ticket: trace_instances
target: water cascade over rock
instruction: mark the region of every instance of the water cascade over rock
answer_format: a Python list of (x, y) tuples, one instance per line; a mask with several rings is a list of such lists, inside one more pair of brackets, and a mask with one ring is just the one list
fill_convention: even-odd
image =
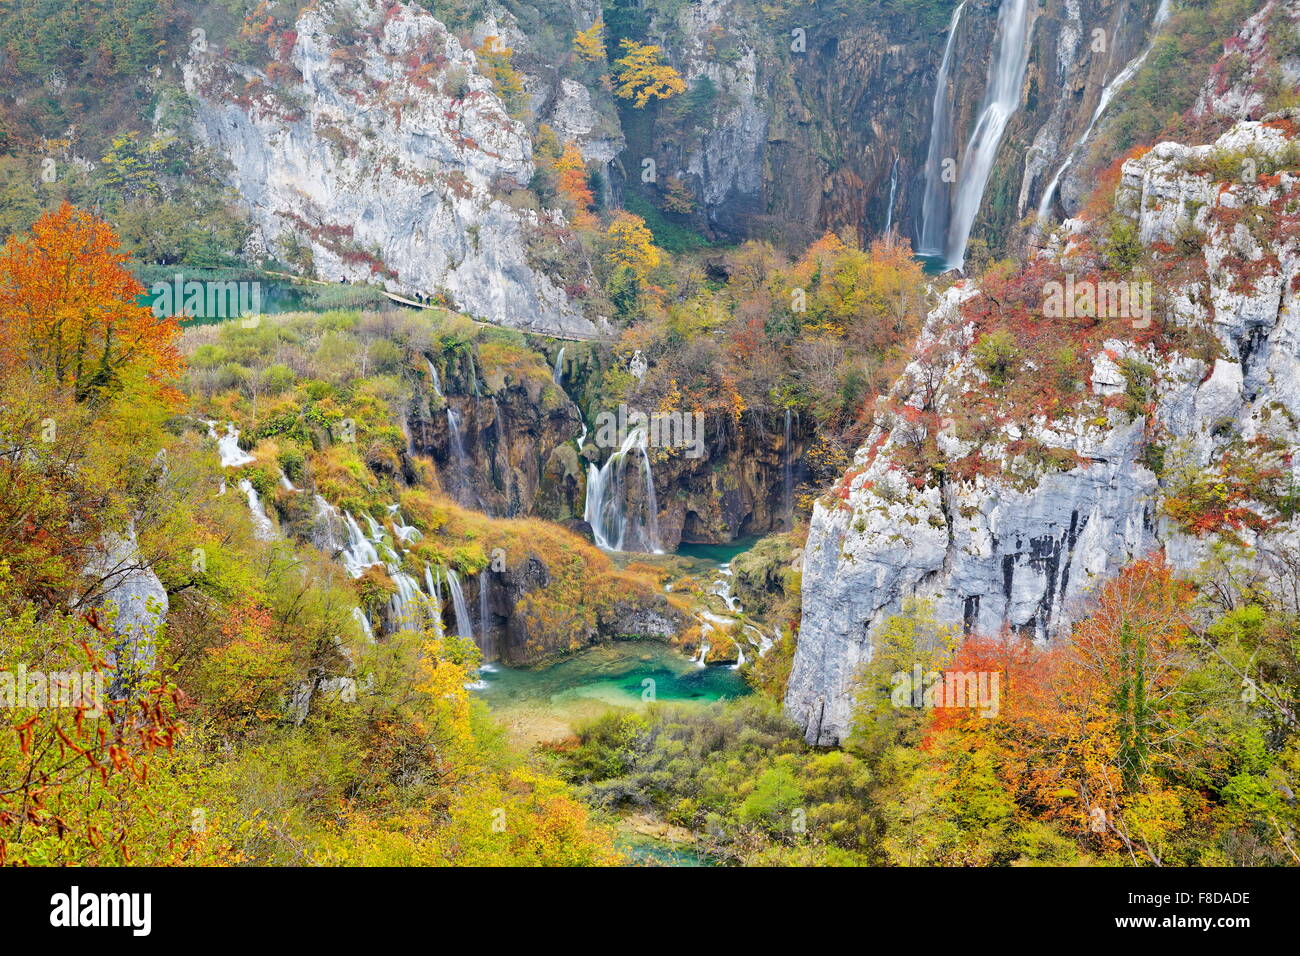
[[(658, 507), (644, 429), (636, 428), (629, 432), (619, 449), (599, 469), (594, 463), (589, 466), (584, 517), (591, 528), (596, 545), (606, 551), (639, 551), (662, 553), (658, 528)], [(634, 489), (627, 481), (628, 458), (634, 452), (639, 452), (643, 499), (638, 502), (630, 497)]]

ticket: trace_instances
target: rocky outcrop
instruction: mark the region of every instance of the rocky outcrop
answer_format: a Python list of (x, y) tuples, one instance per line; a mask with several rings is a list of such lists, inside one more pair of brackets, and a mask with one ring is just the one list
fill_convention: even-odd
[(533, 172), (530, 137), (523, 123), (511, 117), (489, 79), (479, 73), (476, 55), (419, 6), (362, 0), (329, 0), (304, 9), (276, 59), (264, 70), (232, 62), (215, 49), (196, 52), (185, 67), (185, 87), (195, 97), (195, 134), (230, 164), (230, 183), (246, 206), (266, 248), (330, 280), (374, 282), (405, 295), (439, 296), (471, 315), (508, 326), (575, 336), (595, 334), (596, 326), (564, 292), (586, 277), (581, 257), (570, 257), (574, 275), (551, 275), (529, 262), (529, 241), (546, 233), (549, 242), (562, 242), (568, 230), (559, 212), (540, 212), (521, 201)]
[[(1251, 443), (1252, 455), (1271, 455), (1295, 480), (1300, 468), (1296, 382), (1300, 380), (1300, 238), (1290, 224), (1300, 212), (1300, 180), (1291, 172), (1261, 173), (1250, 181), (1217, 181), (1211, 172), (1229, 158), (1294, 164), (1293, 125), (1280, 116), (1274, 123), (1240, 123), (1211, 146), (1189, 147), (1168, 143), (1125, 165), (1115, 206), (1135, 222), (1143, 241), (1168, 253), (1192, 231), (1201, 238), (1188, 277), (1170, 292), (1170, 317), (1176, 324), (1214, 330), (1222, 356), (1212, 361), (1114, 339), (1093, 357), (1088, 402), (1065, 420), (1002, 424), (979, 452), (1001, 464), (992, 476), (916, 484), (900, 464), (909, 438), (907, 409), (929, 402), (944, 416), (982, 375), (969, 358), (973, 327), (962, 318), (962, 302), (981, 293), (975, 288), (953, 287), (930, 316), (915, 351), (943, 368), (938, 389), (922, 395), (927, 359), (914, 361), (894, 389), (903, 413), (877, 427), (840, 485), (814, 508), (805, 555), (802, 627), (785, 705), (812, 743), (835, 745), (848, 732), (856, 672), (870, 656), (873, 630), (911, 595), (932, 598), (938, 618), (987, 635), (1010, 627), (1043, 640), (1059, 636), (1086, 606), (1087, 590), (1133, 559), (1161, 546), (1179, 568), (1193, 568), (1209, 544), (1163, 514), (1161, 502), (1191, 472), (1215, 469), (1233, 443)], [(1105, 399), (1126, 392), (1126, 372), (1136, 361), (1151, 371), (1154, 410), (1144, 417)], [(937, 441), (946, 472), (973, 448), (944, 420)], [(1019, 463), (1009, 449), (1026, 437), (1059, 453), (1049, 465)], [(1257, 500), (1250, 505), (1279, 537), (1293, 533), (1279, 514)], [(1146, 453), (1159, 443), (1159, 481)], [(1255, 531), (1237, 528), (1234, 537), (1256, 545)]]
[(169, 605), (167, 592), (159, 578), (140, 552), (134, 527), (129, 525), (123, 533), (108, 535), (99, 553), (87, 568), (86, 573), (97, 581), (92, 605), (101, 611), (104, 623), (116, 639), (105, 651), (105, 659), (114, 672), (109, 695), (114, 698), (125, 696), (140, 679), (154, 670), (157, 651), (156, 642), (165, 623)]

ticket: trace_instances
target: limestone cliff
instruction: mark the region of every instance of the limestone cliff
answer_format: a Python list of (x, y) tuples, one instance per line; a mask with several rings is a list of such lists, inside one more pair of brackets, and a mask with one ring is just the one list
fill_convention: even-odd
[[(1211, 146), (1187, 147), (1168, 142), (1125, 164), (1115, 203), (1158, 259), (1187, 270), (1170, 274), (1164, 319), (1172, 328), (1209, 330), (1214, 336), (1210, 355), (1174, 346), (1157, 349), (1139, 335), (1113, 338), (1091, 357), (1091, 373), (1076, 412), (1063, 418), (998, 422), (979, 448), (955, 434), (952, 422), (961, 398), (986, 382), (972, 358), (973, 328), (962, 307), (985, 293), (973, 286), (952, 288), (930, 315), (911, 364), (894, 389), (895, 411), (884, 415), (839, 486), (815, 507), (805, 555), (802, 627), (785, 705), (812, 743), (834, 744), (848, 732), (856, 671), (871, 653), (872, 631), (910, 595), (933, 598), (940, 617), (986, 635), (1010, 628), (1051, 640), (1087, 607), (1087, 590), (1130, 560), (1162, 547), (1177, 568), (1192, 569), (1215, 537), (1173, 519), (1165, 502), (1198, 487), (1203, 477), (1235, 490), (1225, 462), (1238, 451), (1285, 483), (1300, 474), (1300, 391), (1300, 238), (1294, 225), (1300, 210), (1300, 179), (1295, 174), (1294, 119), (1278, 115), (1267, 122), (1240, 122)], [(1227, 491), (1246, 510), (1217, 526), (1245, 548), (1286, 540), (1294, 532), (1290, 517), (1254, 488)], [(937, 480), (909, 481), (906, 463), (923, 406), (939, 417)], [(998, 464), (992, 472), (946, 479), (973, 450)], [(1066, 223), (1064, 243), (1044, 255), (1069, 257), (1082, 224)], [(1127, 402), (1135, 369), (1143, 369), (1142, 401)], [(1238, 175), (1248, 159), (1252, 175)]]

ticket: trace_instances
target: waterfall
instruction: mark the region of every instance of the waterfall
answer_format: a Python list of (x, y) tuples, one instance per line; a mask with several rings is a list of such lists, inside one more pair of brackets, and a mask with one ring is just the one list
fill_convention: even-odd
[(435, 575), (426, 563), (425, 568), (425, 578), (431, 609), (431, 616), (436, 633), (439, 639), (445, 636), (444, 628), (442, 619), (443, 607), (440, 578)]
[(479, 603), (480, 623), (479, 632), (480, 638), (479, 645), (485, 662), (496, 657), (495, 643), (492, 639), (492, 634), (489, 617), (489, 592), (490, 584), (489, 571), (486, 567), (479, 575)]
[(389, 600), (389, 620), (394, 630), (401, 631), (416, 631), (421, 629), (427, 607), (427, 602), (416, 581), (409, 573), (390, 569), (390, 576), (396, 588), (395, 592)]
[(701, 628), (699, 650), (698, 655), (694, 662), (700, 667), (706, 667), (706, 658), (711, 646), (706, 639), (706, 634), (712, 632), (712, 626), (709, 624), (703, 624)]
[(460, 581), (454, 570), (448, 566), (446, 573), (448, 583), (452, 598), (456, 622), (458, 636), (474, 640), (474, 635), (472, 625)]
[(367, 640), (374, 642), (374, 637), (373, 630), (371, 625), (363, 610), (359, 607), (354, 607), (351, 614), (358, 624)]
[(241, 467), (254, 461), (254, 457), (245, 453), (238, 445), (239, 432), (232, 423), (227, 423), (225, 436), (218, 436), (215, 428), (216, 422), (211, 420), (199, 419), (207, 426), (208, 434), (217, 444), (222, 468)]
[(1051, 204), (1063, 176), (1090, 135), (1098, 121), (1116, 95), (1136, 74), (1154, 47), (1156, 30), (1168, 18), (1170, 11), (1170, 0), (1162, 0), (1152, 20), (1152, 40), (1140, 54), (1135, 57), (1104, 86), (1089, 123), (1079, 140), (1075, 143), (1045, 190), (1037, 210), (1037, 220), (1045, 222), (1050, 214)]
[(948, 184), (943, 181), (944, 160), (952, 157), (952, 130), (951, 107), (948, 84), (952, 53), (966, 1), (962, 0), (954, 12), (950, 24), (938, 75), (932, 105), (932, 117), (925, 170), (926, 182), (922, 205), (922, 225), (917, 250), (921, 255), (943, 256), (949, 216), (949, 203)]
[(367, 567), (383, 563), (373, 543), (368, 540), (351, 514), (344, 511), (344, 522), (348, 537), (348, 544), (342, 551), (341, 556), (348, 573), (354, 578), (360, 577)]
[[(657, 520), (657, 502), (644, 429), (636, 428), (627, 435), (620, 448), (599, 469), (594, 463), (589, 465), (584, 514), (584, 519), (591, 526), (595, 542), (601, 549), (609, 551), (637, 550), (638, 546), (654, 553), (661, 553)], [(645, 523), (638, 526), (628, 508), (626, 474), (628, 457), (634, 450), (639, 451), (645, 494)]]
[(430, 376), (434, 392), (439, 398), (444, 397), (441, 387), (440, 379), (436, 368), (430, 360), (426, 358), (426, 362)]
[(246, 479), (241, 479), (237, 486), (246, 494), (249, 508), (253, 522), (253, 534), (255, 539), (265, 541), (275, 539), (275, 526), (266, 513), (258, 495), (251, 482)]
[(784, 435), (782, 455), (783, 461), (783, 496), (784, 508), (790, 519), (791, 528), (793, 525), (793, 459), (791, 447), (792, 433), (792, 409), (786, 408), (784, 418)]
[(743, 648), (738, 641), (736, 645), (737, 649), (737, 662), (731, 666), (731, 670), (739, 670), (742, 666), (744, 662)]
[(553, 380), (556, 385), (562, 387), (563, 385), (563, 363), (565, 352), (565, 347), (561, 346), (557, 355), (553, 371)]
[(293, 492), (297, 492), (301, 490), (294, 485), (282, 468), (280, 471), (280, 485), (286, 490)]
[(458, 493), (468, 483), (468, 464), (462, 436), (460, 414), (449, 404), (446, 409), (448, 423), (453, 464), (453, 473), (454, 485)]
[(313, 518), (313, 539), (332, 555), (342, 550), (344, 546), (339, 534), (344, 528), (343, 521), (337, 510), (317, 493), (314, 497), (316, 512)]
[(887, 219), (885, 227), (885, 234), (889, 234), (892, 228), (892, 220), (896, 194), (897, 182), (897, 172), (899, 160), (898, 154), (896, 155), (891, 169), (889, 198), (887, 212)]
[(961, 268), (972, 227), (980, 208), (1002, 137), (1011, 118), (1018, 109), (1029, 55), (1030, 0), (1004, 0), (999, 15), (996, 46), (990, 61), (984, 102), (962, 158), (945, 250), (946, 264), (951, 268)]

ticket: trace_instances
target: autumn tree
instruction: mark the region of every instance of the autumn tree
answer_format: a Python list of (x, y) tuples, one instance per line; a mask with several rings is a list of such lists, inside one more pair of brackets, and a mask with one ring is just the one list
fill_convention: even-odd
[(589, 211), (594, 204), (594, 198), (587, 180), (585, 164), (581, 152), (575, 143), (569, 142), (555, 163), (556, 179), (556, 190), (568, 203), (573, 211), (572, 221), (575, 226), (581, 228), (591, 228), (595, 226), (595, 220)]
[(579, 59), (592, 63), (599, 63), (604, 61), (606, 57), (603, 32), (604, 28), (603, 20), (597, 19), (591, 27), (584, 31), (580, 31), (574, 36), (573, 47), (575, 52)]
[(118, 252), (119, 242), (107, 223), (66, 203), (38, 219), (28, 236), (11, 236), (0, 252), (0, 310), (8, 320), (0, 329), (0, 345), (5, 361), (27, 366), (41, 376), (72, 389), (78, 401), (90, 400), (134, 373), (141, 373), (162, 388), (180, 372), (181, 360), (174, 341), (179, 331), (174, 317), (155, 317), (149, 308), (136, 303), (144, 288), (125, 267), (126, 255)]
[(616, 269), (626, 268), (640, 281), (644, 281), (648, 273), (661, 263), (661, 252), (654, 244), (654, 237), (643, 218), (627, 211), (620, 211), (614, 215), (607, 231), (610, 247), (604, 258)]
[(685, 91), (685, 82), (674, 68), (661, 62), (659, 47), (642, 44), (625, 38), (621, 44), (626, 53), (615, 61), (616, 72), (615, 93), (618, 97), (632, 100), (635, 108), (644, 108), (652, 98), (665, 99)]

